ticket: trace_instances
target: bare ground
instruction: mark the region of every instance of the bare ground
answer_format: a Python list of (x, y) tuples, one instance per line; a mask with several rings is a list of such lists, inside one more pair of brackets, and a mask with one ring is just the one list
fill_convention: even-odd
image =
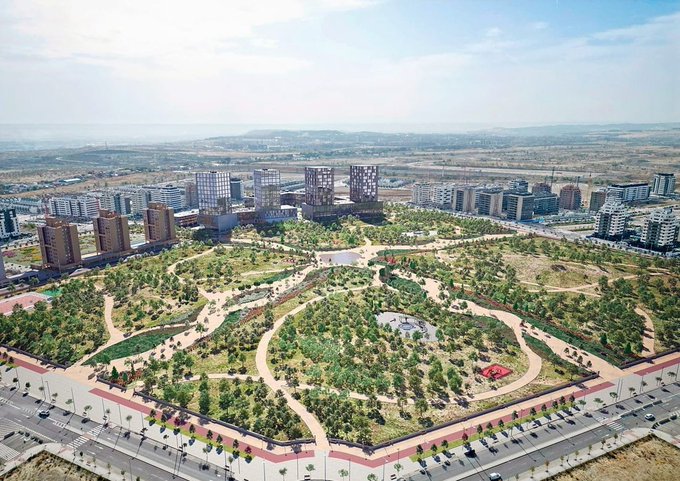
[(66, 461), (49, 453), (43, 452), (21, 465), (3, 477), (0, 477), (0, 481), (97, 481), (103, 478)]
[(549, 479), (553, 481), (619, 481), (624, 480), (647, 481), (675, 481), (679, 479), (680, 465), (680, 451), (670, 444), (656, 438), (649, 437), (617, 450), (565, 473)]

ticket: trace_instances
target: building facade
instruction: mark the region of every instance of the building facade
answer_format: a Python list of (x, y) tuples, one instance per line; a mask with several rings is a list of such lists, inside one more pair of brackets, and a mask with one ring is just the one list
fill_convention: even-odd
[(479, 193), (477, 206), (478, 210), (478, 214), (496, 217), (501, 217), (502, 213), (503, 196), (503, 192), (487, 192), (483, 191)]
[(652, 188), (652, 192), (657, 195), (666, 196), (674, 193), (675, 189), (675, 175), (672, 173), (656, 173), (654, 179)]
[(379, 169), (377, 165), (350, 165), (350, 172), (349, 184), (350, 196), (350, 200), (355, 203), (370, 202), (378, 202), (378, 191)]
[(276, 169), (258, 169), (253, 172), (254, 205), (256, 210), (275, 210), (280, 209), (281, 205), (280, 180), (280, 172)]
[(231, 213), (230, 174), (227, 172), (210, 171), (196, 173), (196, 180), (198, 199), (198, 206), (200, 215), (216, 216)]
[(508, 199), (507, 212), (507, 218), (516, 221), (524, 221), (532, 219), (533, 215), (534, 201), (534, 195), (527, 193), (512, 193), (506, 198)]
[(185, 185), (185, 207), (192, 209), (198, 207), (198, 202), (197, 187), (195, 182), (187, 182)]
[(559, 196), (560, 198), (560, 208), (567, 210), (579, 210), (581, 207), (582, 198), (580, 189), (577, 185), (569, 184), (561, 188)]
[(334, 168), (330, 167), (305, 167), (305, 203), (312, 206), (326, 206), (333, 205), (334, 201)]
[(608, 194), (606, 189), (599, 189), (591, 192), (589, 205), (589, 212), (596, 212), (606, 203)]
[(649, 198), (650, 190), (649, 184), (645, 183), (633, 183), (629, 184), (612, 184), (608, 189), (608, 193), (611, 197), (619, 200), (624, 203), (644, 201)]
[(453, 196), (455, 185), (453, 184), (442, 184), (438, 183), (433, 186), (432, 190), (431, 203), (435, 206), (439, 208), (446, 209), (451, 209), (453, 200)]
[(471, 213), (475, 212), (475, 204), (476, 190), (474, 186), (456, 186), (453, 192), (451, 206), (453, 211)]
[(535, 215), (557, 215), (559, 212), (559, 198), (557, 194), (549, 193), (542, 191), (534, 195), (534, 209), (533, 211)]
[(670, 250), (678, 245), (680, 232), (680, 220), (673, 212), (672, 208), (668, 207), (654, 210), (646, 219), (643, 227), (640, 242), (646, 247), (650, 249), (664, 251)]
[(143, 216), (145, 236), (147, 243), (155, 243), (172, 242), (176, 240), (174, 213), (173, 209), (169, 208), (164, 204), (151, 202), (143, 212)]
[(242, 179), (235, 177), (230, 177), (230, 197), (232, 200), (239, 201), (243, 200), (244, 192)]
[(99, 199), (94, 196), (82, 195), (84, 196), (71, 196), (53, 197), (49, 199), (47, 203), (50, 216), (55, 217), (84, 218), (91, 218), (96, 217), (100, 206)]
[(16, 212), (16, 209), (12, 208), (0, 209), (0, 239), (4, 240), (17, 237), (20, 235), (20, 230), (19, 223)]
[(514, 191), (520, 193), (528, 193), (528, 181), (519, 177), (508, 182), (508, 190)]
[(75, 225), (54, 217), (48, 216), (45, 220), (45, 225), (38, 226), (37, 230), (41, 252), (43, 268), (60, 270), (69, 269), (76, 266), (82, 262), (82, 258), (80, 248), (77, 229)]
[(619, 240), (623, 237), (625, 233), (628, 215), (625, 207), (618, 199), (607, 201), (597, 213), (595, 217), (594, 236), (604, 239), (613, 240)]
[(552, 194), (552, 188), (550, 184), (544, 182), (540, 182), (532, 185), (532, 187), (531, 192), (535, 195), (544, 193), (547, 194)]
[(93, 219), (93, 223), (96, 248), (98, 254), (109, 254), (129, 252), (131, 249), (128, 220), (126, 216), (123, 216), (119, 213), (107, 210), (100, 210), (98, 216)]
[(412, 203), (418, 206), (426, 206), (431, 204), (432, 202), (434, 184), (426, 182), (418, 182), (414, 184), (412, 190)]

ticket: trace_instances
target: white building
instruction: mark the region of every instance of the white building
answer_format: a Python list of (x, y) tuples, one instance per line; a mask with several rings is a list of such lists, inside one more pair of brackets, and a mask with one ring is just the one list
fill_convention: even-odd
[(170, 185), (164, 186), (146, 186), (142, 188), (148, 192), (148, 201), (162, 203), (174, 210), (182, 210), (182, 198), (181, 193), (178, 187)]
[(628, 217), (626, 207), (618, 200), (608, 201), (600, 208), (595, 217), (594, 236), (605, 239), (621, 239), (625, 231)]
[(632, 184), (612, 184), (608, 189), (608, 197), (620, 199), (619, 200), (624, 203), (642, 201), (649, 199), (650, 189), (649, 184), (643, 183), (634, 183)]
[(672, 208), (668, 207), (654, 210), (646, 219), (642, 230), (641, 243), (651, 249), (660, 249), (658, 250), (672, 249), (678, 242), (678, 238), (680, 231), (680, 219), (674, 215)]
[(432, 203), (432, 196), (433, 192), (434, 184), (430, 183), (426, 183), (418, 182), (413, 185), (412, 192), (412, 203), (419, 206), (426, 206)]
[(97, 216), (100, 205), (98, 197), (88, 195), (83, 195), (81, 196), (75, 196), (53, 197), (48, 200), (48, 208), (51, 215), (57, 217), (89, 218), (93, 218)]
[(657, 173), (654, 178), (652, 192), (657, 195), (665, 196), (674, 193), (675, 189), (675, 175), (672, 173)]
[(453, 193), (451, 203), (452, 208), (454, 211), (472, 213), (475, 211), (476, 203), (476, 188), (473, 186), (467, 185), (465, 186), (455, 186)]
[(454, 192), (457, 187), (453, 184), (436, 184), (433, 189), (432, 194), (432, 203), (436, 206), (442, 208), (451, 208), (453, 199)]

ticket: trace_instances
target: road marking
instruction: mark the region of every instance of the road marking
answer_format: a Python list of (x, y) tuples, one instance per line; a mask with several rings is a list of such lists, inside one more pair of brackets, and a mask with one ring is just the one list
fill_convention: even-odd
[(12, 448), (1, 443), (0, 444), (0, 458), (4, 459), (4, 460), (8, 461), (16, 457), (20, 454), (20, 452), (15, 450)]

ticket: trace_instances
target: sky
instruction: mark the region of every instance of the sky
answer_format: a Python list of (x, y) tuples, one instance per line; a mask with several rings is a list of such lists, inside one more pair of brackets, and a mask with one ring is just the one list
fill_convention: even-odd
[(212, 124), (360, 126), (375, 125), (456, 125), (505, 126), (574, 123), (680, 122), (680, 1), (475, 0), (61, 0), (0, 0), (0, 123), (57, 124)]

